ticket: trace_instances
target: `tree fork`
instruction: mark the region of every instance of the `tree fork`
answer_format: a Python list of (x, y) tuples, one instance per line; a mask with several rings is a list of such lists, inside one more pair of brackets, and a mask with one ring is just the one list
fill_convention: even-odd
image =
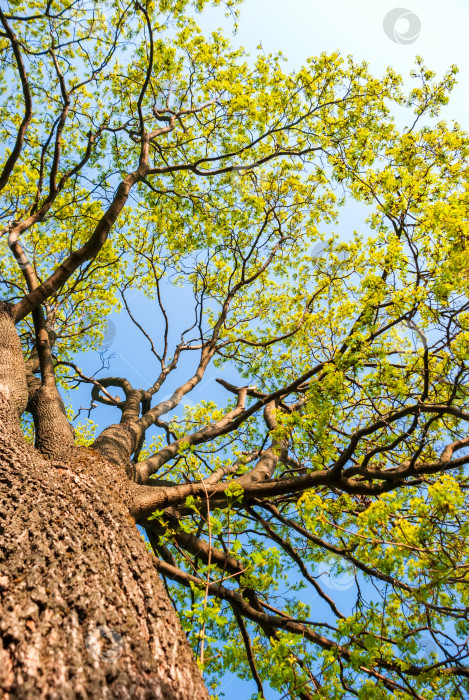
[(48, 331), (42, 307), (38, 306), (33, 312), (33, 316), (36, 336), (36, 345), (42, 379), (41, 385), (29, 400), (28, 407), (33, 416), (35, 428), (35, 446), (46, 457), (59, 459), (66, 456), (74, 446), (74, 434), (72, 426), (68, 422), (64, 405), (56, 385), (54, 368)]
[[(19, 340), (7, 304), (0, 305), (0, 517), (3, 525), (0, 531), (0, 696), (4, 698), (152, 698), (164, 700), (208, 699), (208, 694), (179, 621), (129, 511), (130, 495), (133, 487), (123, 468), (111, 463), (95, 451), (87, 448), (75, 448), (67, 459), (47, 459), (25, 441), (21, 433), (19, 418), (27, 403), (26, 369)], [(111, 643), (111, 649), (102, 649), (102, 633)]]

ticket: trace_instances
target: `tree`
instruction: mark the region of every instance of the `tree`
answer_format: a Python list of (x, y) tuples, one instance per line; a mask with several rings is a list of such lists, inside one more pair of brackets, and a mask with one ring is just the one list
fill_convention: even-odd
[[(291, 698), (373, 697), (462, 698), (469, 691), (468, 626), (467, 411), (469, 337), (467, 240), (468, 226), (468, 137), (458, 125), (436, 121), (455, 81), (455, 67), (441, 81), (418, 60), (414, 76), (418, 85), (407, 94), (393, 70), (377, 81), (364, 66), (334, 54), (313, 58), (298, 72), (285, 72), (281, 57), (261, 54), (251, 60), (218, 33), (204, 37), (187, 2), (63, 0), (52, 3), (12, 0), (1, 12), (2, 237), (0, 331), (1, 617), (0, 679), (4, 697), (208, 698), (199, 667), (212, 687), (227, 669), (256, 681), (258, 698), (270, 687)], [(98, 373), (88, 374), (75, 362), (78, 351), (99, 347), (108, 314), (123, 308), (148, 344), (155, 382), (139, 389), (125, 377), (106, 376), (106, 356)], [(93, 403), (108, 406), (112, 422), (95, 435), (93, 422), (79, 423), (65, 404), (82, 385), (89, 386)], [(212, 368), (224, 366), (232, 381), (218, 379), (228, 399), (219, 407), (211, 395), (175, 414)], [(363, 229), (342, 239), (331, 232), (345, 202), (368, 207)], [(189, 329), (180, 328), (179, 313), (165, 302), (178, 284), (194, 299), (194, 320)], [(330, 593), (346, 580), (353, 603)], [(130, 289), (146, 299), (139, 310), (131, 307)]]

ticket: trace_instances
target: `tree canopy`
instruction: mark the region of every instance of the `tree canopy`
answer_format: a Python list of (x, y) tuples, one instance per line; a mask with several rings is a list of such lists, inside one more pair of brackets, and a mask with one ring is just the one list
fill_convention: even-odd
[[(129, 465), (136, 492), (131, 512), (144, 534), (208, 683), (216, 696), (220, 676), (228, 671), (257, 683), (256, 699), (276, 690), (278, 698), (464, 698), (469, 691), (468, 400), (469, 379), (468, 134), (440, 116), (456, 78), (454, 66), (440, 79), (418, 58), (410, 90), (393, 70), (374, 78), (366, 65), (336, 54), (311, 57), (302, 69), (292, 72), (279, 54), (248, 56), (219, 32), (205, 37), (195, 21), (205, 2), (59, 0), (55, 2), (11, 0), (0, 13), (1, 246), (0, 271), (1, 297), (10, 302), (31, 376), (39, 374), (73, 403), (75, 387), (89, 384), (92, 400), (108, 407), (110, 422), (94, 435), (89, 425), (75, 425), (75, 441), (102, 452), (112, 462)], [(107, 316), (117, 308), (128, 314), (149, 348), (139, 361), (154, 369), (154, 383), (141, 387), (102, 371), (90, 377), (75, 362), (78, 352), (99, 346)], [(216, 406), (212, 395), (172, 417), (212, 366), (224, 368), (225, 403)], [(193, 298), (192, 327), (181, 327), (177, 310), (166, 301), (178, 284)], [(359, 206), (364, 213), (362, 227), (341, 237), (335, 232), (344, 206)], [(25, 416), (24, 427), (41, 448), (41, 436)], [(139, 310), (128, 300), (135, 289), (146, 301)], [(157, 317), (160, 330), (156, 336), (147, 330)], [(167, 383), (177, 387), (168, 398)]]

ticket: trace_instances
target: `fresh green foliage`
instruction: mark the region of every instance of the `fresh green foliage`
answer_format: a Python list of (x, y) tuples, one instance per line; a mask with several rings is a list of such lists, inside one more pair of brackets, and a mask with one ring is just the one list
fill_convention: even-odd
[[(256, 679), (259, 698), (269, 685), (281, 698), (464, 698), (469, 692), (468, 412), (469, 305), (468, 226), (468, 136), (459, 125), (440, 120), (457, 74), (454, 67), (440, 80), (418, 59), (409, 95), (393, 70), (375, 79), (366, 66), (334, 54), (311, 58), (301, 70), (290, 73), (280, 55), (248, 56), (218, 32), (204, 37), (188, 2), (55, 2), (49, 14), (42, 2), (10, 2), (8, 22), (21, 50), (34, 108), (20, 155), (2, 193), (3, 236), (0, 275), (3, 297), (18, 303), (28, 292), (27, 279), (8, 247), (9, 220), (28, 222), (20, 242), (40, 285), (109, 217), (121, 182), (141, 166), (147, 142), (146, 168), (99, 248), (44, 300), (49, 330), (56, 334), (54, 353), (58, 381), (71, 400), (76, 383), (91, 384), (98, 402), (123, 409), (130, 391), (122, 379), (85, 376), (72, 361), (80, 350), (98, 347), (110, 309), (128, 310), (140, 331), (157, 312), (163, 329), (148, 353), (158, 365), (155, 382), (140, 399), (142, 416), (159, 406), (150, 424), (153, 435), (133, 457), (163, 487), (203, 483), (205, 490), (168, 509), (157, 509), (142, 522), (180, 618), (214, 694), (225, 671)], [(7, 30), (0, 34), (1, 83), (0, 136), (3, 144), (13, 144), (24, 117), (25, 94)], [(176, 418), (173, 411), (200, 382), (211, 365), (223, 367), (250, 386), (225, 386), (235, 399), (218, 406), (209, 395)], [(178, 285), (194, 299), (194, 326), (184, 333), (162, 303)], [(348, 205), (365, 212), (360, 231), (343, 230)], [(26, 354), (36, 341), (29, 315), (20, 324)], [(78, 444), (90, 444), (95, 427), (90, 421), (79, 429)], [(141, 316), (129, 304), (131, 290), (145, 299)], [(167, 401), (166, 377), (179, 387)]]

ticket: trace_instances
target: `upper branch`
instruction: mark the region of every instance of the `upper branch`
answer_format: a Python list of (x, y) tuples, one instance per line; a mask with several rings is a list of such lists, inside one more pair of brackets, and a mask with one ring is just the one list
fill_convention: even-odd
[(244, 411), (247, 392), (247, 387), (242, 387), (238, 393), (238, 399), (236, 407), (223, 416), (220, 420), (210, 424), (190, 435), (176, 440), (146, 460), (138, 464), (136, 469), (139, 483), (145, 483), (151, 475), (155, 473), (160, 467), (178, 454), (182, 446), (190, 446), (202, 443), (224, 434), (226, 432), (234, 418)]
[(0, 191), (5, 187), (21, 152), (26, 131), (32, 117), (32, 100), (27, 75), (21, 54), (19, 44), (7, 21), (3, 12), (0, 7), (0, 20), (10, 41), (12, 47), (21, 81), (24, 99), (24, 114), (22, 122), (18, 130), (14, 147), (4, 166), (2, 173), (0, 175)]
[(13, 306), (12, 314), (16, 323), (22, 319), (36, 307), (53, 294), (69, 279), (82, 263), (97, 256), (107, 239), (109, 233), (126, 203), (131, 189), (143, 173), (139, 169), (126, 177), (119, 185), (116, 193), (109, 207), (97, 225), (93, 233), (85, 244), (80, 248), (72, 252), (44, 282)]

